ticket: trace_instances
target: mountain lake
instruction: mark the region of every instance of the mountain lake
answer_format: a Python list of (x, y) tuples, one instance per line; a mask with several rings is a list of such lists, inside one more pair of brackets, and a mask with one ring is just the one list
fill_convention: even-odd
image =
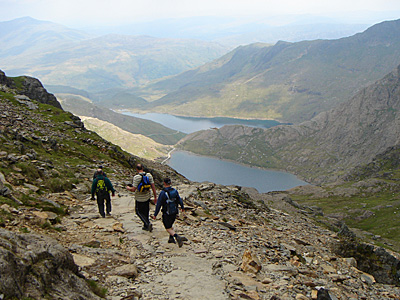
[(177, 130), (187, 134), (202, 130), (213, 128), (220, 128), (225, 125), (244, 125), (253, 127), (268, 128), (282, 124), (274, 120), (261, 120), (245, 119), (241, 119), (222, 117), (208, 118), (175, 116), (170, 114), (150, 113), (143, 114), (133, 113), (126, 111), (120, 111), (120, 113), (131, 116), (144, 119), (151, 120), (171, 129)]
[(256, 188), (260, 193), (264, 193), (272, 191), (283, 191), (298, 186), (308, 184), (299, 179), (294, 175), (285, 172), (275, 171), (247, 166), (228, 161), (197, 155), (189, 152), (181, 151), (173, 151), (172, 155), (167, 164), (190, 180), (198, 182), (209, 181), (217, 184), (228, 185), (236, 185)]
[[(294, 175), (289, 173), (246, 166), (229, 161), (197, 155), (186, 151), (173, 151), (170, 158), (167, 162), (168, 165), (190, 180), (198, 182), (206, 181), (224, 185), (236, 185), (256, 188), (260, 193), (264, 193), (272, 191), (283, 191), (301, 185), (306, 185), (307, 183), (299, 179)], [(169, 128), (186, 133), (190, 133), (201, 130), (213, 128), (219, 128), (225, 125), (243, 125), (264, 128), (269, 128), (281, 124), (277, 121), (265, 120), (254, 120), (227, 118), (206, 118), (184, 117), (155, 113), (139, 114), (127, 112), (123, 112), (124, 114), (144, 119), (148, 119), (161, 124)]]

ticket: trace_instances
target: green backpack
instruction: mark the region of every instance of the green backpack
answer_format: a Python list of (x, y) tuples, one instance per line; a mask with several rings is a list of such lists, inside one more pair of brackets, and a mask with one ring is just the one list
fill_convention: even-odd
[(103, 178), (102, 179), (98, 179), (96, 187), (96, 193), (99, 195), (105, 195), (109, 192), (108, 191), (107, 187)]

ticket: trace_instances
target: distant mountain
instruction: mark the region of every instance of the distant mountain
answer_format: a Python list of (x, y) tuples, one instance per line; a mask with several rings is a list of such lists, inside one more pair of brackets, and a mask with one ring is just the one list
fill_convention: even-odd
[(196, 40), (168, 39), (155, 38), (147, 36), (137, 36), (109, 35), (93, 38), (88, 35), (64, 27), (53, 23), (39, 21), (29, 18), (25, 18), (6, 22), (0, 22), (0, 56), (2, 69), (10, 76), (24, 74), (37, 77), (46, 85), (63, 85), (92, 92), (121, 87), (132, 87), (166, 76), (174, 75), (203, 64), (219, 57), (227, 52), (228, 48), (214, 42), (205, 42)]
[(158, 100), (151, 103), (148, 108), (150, 111), (165, 112), (173, 109), (176, 114), (195, 116), (218, 116), (273, 119), (286, 122), (299, 122), (310, 119), (318, 113), (332, 108), (354, 95), (362, 88), (381, 78), (400, 63), (400, 20), (379, 23), (363, 32), (350, 37), (334, 40), (321, 40), (297, 42), (298, 43), (279, 42), (273, 46), (262, 44), (255, 44), (239, 47), (221, 58), (205, 65), (170, 78), (162, 80), (150, 85), (136, 95), (145, 97), (149, 94), (166, 95)]
[(36, 20), (30, 17), (25, 17), (0, 23), (0, 58), (2, 61), (20, 55), (41, 51), (47, 51), (61, 46), (91, 38), (92, 36), (84, 32), (68, 28), (64, 26), (52, 22)]
[(350, 36), (363, 31), (367, 29), (370, 26), (363, 24), (346, 24), (324, 23), (311, 23), (309, 24), (297, 24), (265, 28), (259, 28), (249, 32), (231, 35), (217, 39), (218, 42), (224, 45), (234, 46), (245, 45), (262, 42), (263, 43), (271, 43), (275, 44), (279, 41), (296, 42), (307, 40), (328, 39), (337, 39)]
[(190, 134), (181, 141), (180, 148), (198, 153), (215, 156), (251, 165), (272, 168), (285, 169), (294, 173), (299, 174), (309, 182), (318, 182), (335, 181), (350, 172), (351, 168), (368, 164), (378, 155), (400, 144), (400, 65), (395, 70), (377, 82), (362, 90), (354, 97), (331, 111), (322, 113), (311, 120), (304, 122), (297, 126), (283, 125), (265, 129), (253, 128), (242, 126), (225, 126), (218, 130), (208, 130)]

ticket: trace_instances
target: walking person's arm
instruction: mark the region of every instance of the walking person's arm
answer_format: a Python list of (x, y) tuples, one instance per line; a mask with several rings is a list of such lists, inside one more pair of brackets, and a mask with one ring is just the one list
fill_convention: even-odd
[(154, 215), (150, 216), (153, 218), (151, 219), (156, 219), (156, 217), (158, 214), (161, 208), (162, 200), (162, 198), (164, 193), (162, 190), (161, 193), (160, 193), (158, 198), (156, 202), (156, 206), (155, 210)]
[(151, 188), (153, 192), (154, 198), (154, 202), (152, 203), (156, 204), (158, 202), (157, 197), (157, 195), (155, 185), (154, 183), (151, 183)]
[(95, 199), (94, 196), (96, 188), (97, 182), (98, 181), (97, 178), (93, 180), (91, 191), (91, 200), (94, 200)]
[(112, 192), (112, 196), (114, 197), (115, 195), (115, 191), (116, 193), (115, 189), (114, 189), (112, 184), (110, 180), (106, 177), (105, 176), (105, 181), (108, 189)]

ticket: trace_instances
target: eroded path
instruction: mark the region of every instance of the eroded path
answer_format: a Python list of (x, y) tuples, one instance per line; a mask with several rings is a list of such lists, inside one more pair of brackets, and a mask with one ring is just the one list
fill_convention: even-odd
[[(123, 238), (128, 240), (133, 246), (128, 249), (129, 257), (125, 257), (128, 262), (137, 266), (139, 273), (135, 279), (129, 279), (116, 275), (111, 275), (106, 279), (110, 283), (115, 282), (115, 287), (109, 288), (109, 299), (117, 300), (133, 294), (129, 291), (134, 291), (140, 293), (144, 299), (230, 299), (225, 291), (225, 282), (214, 273), (213, 266), (216, 262), (216, 258), (211, 258), (206, 255), (207, 251), (201, 241), (192, 242), (190, 238), (184, 244), (182, 248), (175, 244), (168, 243), (168, 235), (164, 228), (159, 216), (153, 223), (154, 229), (151, 233), (141, 229), (142, 224), (134, 212), (134, 198), (127, 193), (120, 193), (120, 197), (115, 197), (113, 201), (112, 217), (102, 218), (97, 217), (97, 208), (94, 201), (87, 200), (83, 208), (75, 218), (83, 218), (88, 219), (84, 224), (89, 227), (100, 229), (101, 233), (96, 236), (96, 240), (109, 239), (111, 244), (119, 244), (117, 234), (113, 234), (115, 228), (122, 227), (124, 232)], [(76, 262), (83, 267), (95, 263), (95, 259), (75, 253)], [(178, 233), (190, 232), (191, 228), (179, 219), (174, 226)], [(154, 206), (151, 204), (151, 212), (154, 212)]]

